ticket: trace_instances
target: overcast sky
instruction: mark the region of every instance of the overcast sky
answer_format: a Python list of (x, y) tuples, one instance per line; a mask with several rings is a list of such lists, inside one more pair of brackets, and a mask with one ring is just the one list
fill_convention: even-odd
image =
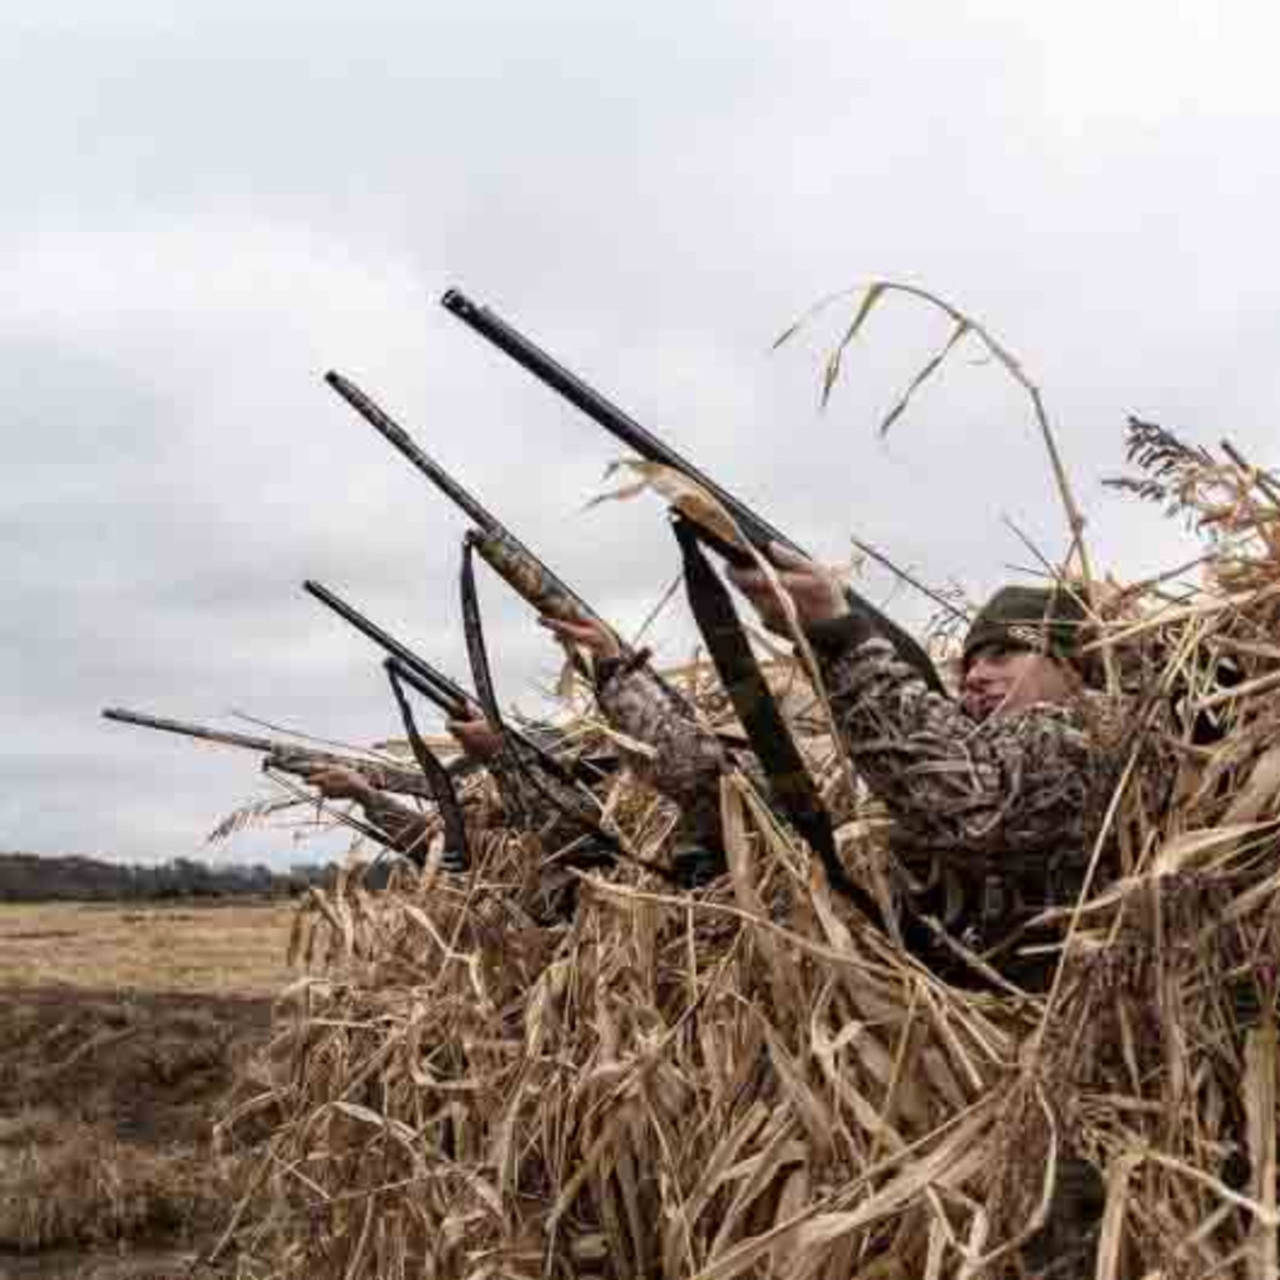
[[(850, 533), (876, 543), (936, 582), (958, 577), (979, 597), (1029, 557), (1001, 520), (1008, 514), (1055, 556), (1065, 529), (1026, 403), (994, 367), (963, 358), (924, 392), (883, 444), (874, 425), (947, 329), (937, 317), (897, 300), (876, 315), (826, 413), (815, 408), (821, 356), (847, 311), (775, 354), (769, 341), (820, 294), (883, 275), (932, 287), (988, 323), (1041, 383), (1089, 521), (1095, 558), (1126, 575), (1183, 551), (1157, 517), (1099, 488), (1122, 465), (1121, 426), (1131, 410), (1274, 463), (1280, 316), (1277, 13), (1265, 4), (834, 3), (368, 0), (359, 5), (118, 1), (34, 6), (0, 20), (5, 177), (0, 213), (0, 523), (5, 607), (0, 612), (0, 848), (149, 859), (197, 854), (216, 819), (259, 788), (252, 759), (100, 722), (99, 708), (117, 703), (207, 721), (236, 708), (347, 740), (370, 740), (396, 729), (374, 652), (298, 590), (308, 575), (334, 586), (454, 674), (465, 672), (455, 585), (462, 520), (321, 383), (330, 366), (357, 379), (608, 616), (634, 627), (674, 572), (674, 550), (655, 499), (581, 512), (619, 447), (438, 308), (450, 284), (488, 302), (825, 558), (846, 556)], [(556, 655), (500, 584), (485, 589), (500, 694), (524, 704)], [(222, 856), (292, 858), (280, 836), (248, 834)], [(673, 618), (662, 653), (679, 656), (688, 632)], [(918, 623), (918, 605), (898, 596), (893, 609)]]

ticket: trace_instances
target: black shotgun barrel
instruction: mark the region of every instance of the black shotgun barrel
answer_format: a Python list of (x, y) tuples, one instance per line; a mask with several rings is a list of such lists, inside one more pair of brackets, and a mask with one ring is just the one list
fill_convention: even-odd
[[(303, 585), (305, 591), (333, 611), (399, 662), (398, 674), (411, 673), (414, 679), (406, 681), (418, 692), (432, 701), (451, 719), (466, 720), (482, 717), (485, 713), (479, 702), (459, 685), (423, 659), (336, 594), (318, 582), (307, 580)], [(549, 754), (544, 746), (520, 730), (512, 729), (511, 733), (517, 742), (543, 759), (549, 759)]]
[(478, 527), (486, 532), (507, 533), (501, 523), (442, 467), (423, 450), (395, 420), (353, 382), (335, 371), (329, 371), (324, 380), (395, 448), (469, 516)]
[[(448, 289), (441, 299), (442, 306), (566, 399), (644, 459), (676, 470), (702, 486), (729, 512), (745, 537), (761, 551), (774, 541), (808, 557), (804, 549), (750, 509), (649, 430), (578, 377), (486, 306), (478, 305), (457, 289)], [(916, 639), (859, 594), (847, 590), (851, 609), (869, 621), (894, 647), (902, 659), (922, 676), (934, 692), (946, 691), (929, 654)], [(741, 549), (730, 545), (715, 535), (703, 532), (702, 538), (733, 564), (745, 565), (751, 562)]]
[(603, 396), (487, 307), (475, 303), (459, 290), (450, 289), (442, 296), (442, 306), (587, 415), (646, 460), (673, 468), (698, 483), (730, 512), (746, 537), (762, 549), (773, 540), (802, 553), (802, 549), (610, 400)]
[(103, 718), (122, 723), (255, 751), (265, 754), (271, 754), (279, 749), (280, 744), (265, 738), (213, 729), (195, 723), (155, 716), (122, 708), (109, 708), (102, 711)]
[(436, 701), (439, 695), (437, 690), (423, 677), (417, 669), (408, 665), (398, 655), (391, 655), (384, 660), (384, 667), (392, 672), (407, 685), (420, 694), (432, 701)]
[(253, 751), (263, 755), (266, 762), (286, 772), (299, 772), (301, 766), (330, 766), (358, 770), (381, 788), (431, 800), (436, 798), (426, 779), (415, 769), (360, 756), (335, 753), (300, 744), (215, 729), (196, 723), (155, 716), (122, 708), (109, 708), (102, 711), (103, 718), (121, 723)]
[(302, 585), (305, 591), (341, 617), (352, 626), (418, 676), (420, 683), (414, 685), (452, 719), (467, 719), (479, 713), (478, 704), (461, 687), (351, 605), (318, 582), (309, 579)]

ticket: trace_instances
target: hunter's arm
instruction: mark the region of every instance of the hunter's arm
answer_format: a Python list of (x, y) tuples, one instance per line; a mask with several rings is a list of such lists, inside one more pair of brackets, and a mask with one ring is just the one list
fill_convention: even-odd
[(901, 660), (887, 641), (870, 633), (860, 619), (847, 616), (811, 626), (808, 634), (820, 663), (834, 713), (855, 767), (871, 791), (887, 805), (904, 835), (922, 844), (982, 855), (1011, 855), (1045, 846), (1080, 828), (1094, 753), (1077, 711), (1043, 704), (978, 723), (947, 698), (930, 691), (921, 677)]
[(717, 736), (684, 713), (648, 666), (630, 659), (611, 659), (596, 663), (597, 703), (608, 722), (619, 732), (653, 749), (653, 755), (623, 751), (635, 775), (677, 806), (681, 815), (681, 828), (691, 842), (718, 849), (722, 844), (719, 798), (720, 777), (733, 763)]
[(600, 807), (591, 794), (590, 781), (597, 776), (594, 772), (570, 767), (559, 772), (548, 767), (533, 743), (512, 739), (504, 748), (485, 753), (484, 763), (493, 781), (501, 811), (490, 816), (489, 821), (539, 833), (546, 839), (562, 842), (593, 828), (600, 815)]
[[(531, 831), (547, 833), (567, 814), (571, 815), (584, 808), (583, 796), (544, 773), (539, 773), (539, 786), (535, 787), (522, 772), (496, 757), (485, 765), (494, 781), (500, 808), (482, 816), (474, 811), (469, 812), (468, 825), (478, 822), (485, 827), (516, 825)], [(405, 854), (422, 855), (429, 836), (433, 818), (397, 801), (381, 791), (371, 789), (358, 800), (369, 823), (385, 835), (390, 846)]]
[(393, 799), (384, 792), (371, 787), (356, 799), (369, 824), (384, 835), (390, 848), (407, 855), (424, 855), (430, 823), (430, 817)]
[[(528, 830), (540, 832), (550, 828), (566, 809), (570, 815), (583, 808), (583, 797), (551, 776), (549, 772), (539, 767), (528, 753), (522, 756), (524, 768), (500, 756), (487, 762), (486, 766), (495, 784), (502, 810), (495, 820), (508, 825), (519, 825)], [(536, 783), (530, 778), (531, 773), (537, 779)], [(522, 750), (516, 745), (513, 750)]]

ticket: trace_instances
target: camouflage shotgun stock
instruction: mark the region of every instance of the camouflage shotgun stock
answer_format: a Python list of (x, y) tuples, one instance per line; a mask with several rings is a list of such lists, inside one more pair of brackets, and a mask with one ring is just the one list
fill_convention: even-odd
[[(566, 368), (487, 307), (476, 304), (459, 290), (449, 289), (440, 300), (448, 311), (586, 414), (599, 425), (647, 461), (665, 466), (687, 476), (714, 497), (731, 515), (745, 537), (762, 552), (774, 541), (806, 556), (805, 551), (628, 414)], [(858, 593), (846, 589), (850, 610), (864, 619), (895, 648), (902, 660), (916, 670), (934, 692), (947, 692), (930, 657), (917, 640)], [(733, 564), (750, 565), (750, 558), (740, 549), (699, 525), (699, 538)]]
[(266, 763), (283, 772), (301, 776), (316, 765), (346, 768), (357, 772), (377, 789), (434, 800), (435, 795), (426, 778), (414, 770), (355, 756), (323, 751), (274, 739), (220, 730), (195, 723), (155, 716), (122, 708), (109, 708), (102, 711), (103, 719), (252, 751), (263, 756)]
[[(565, 586), (543, 563), (507, 536), (473, 529), (468, 532), (467, 540), (486, 563), (519, 595), (536, 611), (559, 621), (577, 622), (596, 616), (586, 609), (579, 597)], [(627, 649), (620, 637), (618, 643)]]

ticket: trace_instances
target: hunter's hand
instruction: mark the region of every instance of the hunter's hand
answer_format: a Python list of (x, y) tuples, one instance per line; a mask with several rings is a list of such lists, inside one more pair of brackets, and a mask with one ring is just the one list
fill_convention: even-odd
[(301, 774), (305, 781), (316, 788), (326, 799), (349, 799), (361, 802), (373, 793), (374, 789), (358, 771), (340, 766), (318, 765), (309, 768)]
[(617, 638), (600, 621), (586, 620), (571, 622), (559, 620), (544, 615), (539, 617), (538, 622), (550, 631), (564, 644), (579, 647), (602, 659), (615, 659), (621, 656), (621, 647)]
[[(776, 567), (779, 582), (794, 604), (800, 624), (804, 628), (846, 615), (848, 607), (838, 583), (831, 573), (799, 553), (774, 541), (768, 548), (769, 558)], [(752, 604), (766, 628), (782, 636), (789, 636), (785, 614), (772, 586), (763, 572), (754, 567), (746, 568), (730, 566), (726, 574)]]
[(490, 761), (500, 753), (503, 743), (502, 734), (496, 730), (482, 716), (474, 719), (465, 721), (453, 720), (446, 721), (446, 728), (458, 743), (469, 758), (480, 761)]

